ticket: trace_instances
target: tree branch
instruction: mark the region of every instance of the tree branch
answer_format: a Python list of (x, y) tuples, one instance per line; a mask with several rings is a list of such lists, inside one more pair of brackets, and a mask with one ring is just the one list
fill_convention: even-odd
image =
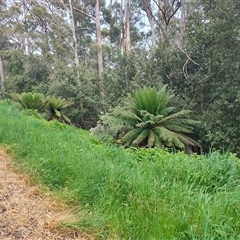
[(178, 2), (177, 6), (173, 13), (168, 17), (166, 25), (167, 24), (168, 25), (171, 19), (175, 14), (181, 6), (181, 2)]
[(80, 12), (86, 16), (87, 16), (95, 21), (96, 21), (96, 18), (95, 18), (91, 15), (82, 10), (75, 7), (73, 7), (73, 9), (79, 12)]
[(203, 69), (200, 64), (199, 64), (192, 59), (182, 48), (178, 46), (179, 50), (184, 53), (187, 58), (187, 59), (185, 63), (185, 65), (184, 63), (182, 70), (183, 68), (183, 73), (185, 78), (188, 79), (188, 75), (186, 65), (187, 67), (188, 62), (190, 61), (199, 67), (199, 69), (203, 70), (201, 69)]
[(160, 12), (162, 13), (164, 21), (167, 27), (168, 23), (169, 25), (169, 20), (167, 18), (166, 13), (166, 9), (161, 8), (161, 6), (156, 2), (158, 1), (154, 0), (153, 1), (157, 6)]

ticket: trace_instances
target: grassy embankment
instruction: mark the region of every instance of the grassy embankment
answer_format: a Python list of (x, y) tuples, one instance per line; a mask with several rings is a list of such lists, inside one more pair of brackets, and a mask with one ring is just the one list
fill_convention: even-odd
[(240, 239), (240, 160), (233, 155), (213, 153), (208, 156), (188, 156), (182, 153), (172, 154), (164, 151), (151, 149), (134, 152), (113, 146), (105, 146), (100, 143), (86, 131), (52, 122), (48, 122), (25, 115), (17, 110), (16, 106), (12, 106), (5, 102), (0, 102), (0, 144), (9, 146), (15, 157), (15, 161), (19, 167), (39, 181), (47, 185), (55, 194), (63, 199), (76, 209), (79, 221), (65, 224), (86, 231), (93, 233), (100, 239), (156, 239)]

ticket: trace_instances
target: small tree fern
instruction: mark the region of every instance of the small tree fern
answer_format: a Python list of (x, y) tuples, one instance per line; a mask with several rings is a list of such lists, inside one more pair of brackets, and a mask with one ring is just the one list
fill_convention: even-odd
[(47, 104), (50, 114), (48, 118), (48, 120), (53, 120), (55, 119), (59, 121), (71, 124), (71, 123), (70, 119), (61, 111), (64, 109), (73, 104), (72, 103), (72, 102), (67, 101), (63, 99), (54, 97), (49, 97), (47, 101)]
[(43, 94), (40, 93), (24, 92), (20, 94), (16, 93), (11, 94), (11, 97), (19, 102), (24, 109), (29, 109), (36, 110), (40, 112), (43, 110), (46, 104), (46, 100)]
[(192, 133), (192, 127), (190, 127), (198, 122), (184, 117), (191, 111), (185, 110), (174, 112), (175, 108), (173, 107), (168, 107), (167, 104), (171, 98), (167, 93), (165, 85), (159, 92), (153, 88), (145, 88), (133, 91), (128, 98), (124, 107), (116, 107), (111, 114), (105, 115), (101, 118), (106, 127), (114, 126), (118, 133), (117, 137), (126, 147), (133, 146), (140, 147), (144, 146), (149, 147), (160, 147), (164, 146), (181, 149), (185, 149), (189, 147), (198, 145), (198, 143), (186, 135)]

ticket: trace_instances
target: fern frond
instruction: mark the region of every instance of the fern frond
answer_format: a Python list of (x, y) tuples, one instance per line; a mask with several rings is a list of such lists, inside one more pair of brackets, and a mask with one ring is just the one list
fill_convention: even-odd
[(177, 147), (183, 149), (184, 147), (184, 145), (182, 141), (178, 138), (178, 134), (174, 132), (163, 127), (156, 127), (155, 130), (160, 136), (161, 140), (162, 138), (164, 142), (165, 142), (167, 146), (172, 147)]
[(151, 88), (145, 88), (134, 91), (131, 93), (132, 101), (132, 106), (134, 109), (145, 110), (149, 112), (150, 114), (159, 115), (164, 108), (169, 98), (168, 94), (166, 92), (166, 86), (165, 86), (159, 91), (155, 90), (157, 89)]
[(23, 108), (28, 109), (32, 109), (40, 111), (43, 109), (46, 103), (46, 101), (44, 95), (40, 93), (24, 92), (20, 94), (14, 93), (16, 94), (11, 94), (12, 97), (20, 103)]
[(137, 121), (141, 121), (141, 118), (139, 117), (134, 113), (128, 109), (121, 107), (116, 107), (113, 112), (113, 115), (117, 117), (122, 119), (123, 120), (133, 120), (133, 122)]
[(177, 112), (173, 114), (167, 116), (162, 119), (160, 123), (163, 123), (172, 119), (174, 119), (178, 118), (183, 115), (187, 114), (191, 112), (190, 110), (184, 110)]
[(154, 145), (155, 139), (155, 135), (153, 131), (151, 130), (149, 130), (148, 137), (148, 147), (153, 147)]
[(149, 129), (154, 127), (155, 123), (154, 121), (148, 120), (150, 121), (146, 121), (139, 123), (136, 124), (136, 127), (145, 129), (148, 128)]
[(198, 143), (193, 139), (189, 137), (182, 134), (178, 134), (179, 139), (187, 145), (196, 146), (200, 147), (198, 146), (200, 146), (199, 143)]
[(59, 111), (60, 111), (65, 108), (73, 104), (73, 102), (67, 101), (63, 99), (54, 97), (48, 97), (47, 102), (49, 108), (54, 111), (55, 109)]
[(171, 125), (171, 123), (169, 124), (165, 124), (164, 127), (170, 130), (176, 132), (187, 133), (191, 133), (193, 132), (189, 129), (183, 126), (178, 125), (173, 123)]
[[(174, 113), (174, 107), (167, 107), (167, 104), (171, 96), (168, 95), (165, 86), (159, 91), (153, 88), (144, 88), (133, 91), (128, 99), (125, 107), (119, 107), (115, 108), (112, 114), (125, 128), (125, 130), (119, 128), (121, 135), (125, 134), (122, 138), (122, 140), (126, 146), (143, 144), (149, 147), (165, 145), (171, 147), (176, 147), (182, 149), (187, 145), (195, 144), (194, 140), (184, 135), (185, 134), (192, 133), (192, 125), (193, 125), (199, 122), (183, 117), (192, 111), (184, 110)], [(125, 135), (128, 130), (129, 132)]]
[(147, 130), (143, 130), (133, 142), (132, 141), (133, 146), (137, 146), (141, 144), (142, 141), (147, 138), (148, 134), (149, 131)]
[(166, 107), (168, 108), (164, 108), (161, 112), (162, 115), (167, 116), (168, 115), (176, 109), (175, 107)]
[(130, 131), (121, 138), (121, 141), (127, 146), (131, 145), (131, 144), (138, 136), (142, 131), (142, 129), (138, 128), (136, 129), (134, 129)]

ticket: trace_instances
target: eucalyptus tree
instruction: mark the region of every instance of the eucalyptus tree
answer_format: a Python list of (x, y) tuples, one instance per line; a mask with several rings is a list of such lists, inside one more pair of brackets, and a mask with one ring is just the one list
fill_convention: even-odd
[(4, 90), (4, 72), (2, 60), (2, 52), (5, 48), (7, 39), (6, 36), (3, 31), (2, 28), (3, 27), (1, 23), (2, 21), (2, 17), (4, 10), (5, 12), (6, 3), (7, 2), (3, 1), (2, 2), (0, 5), (0, 36), (0, 98), (4, 97), (3, 96)]
[(186, 13), (187, 7), (186, 0), (181, 0), (181, 6), (180, 21), (180, 42), (179, 40), (180, 44), (179, 44), (182, 48), (184, 44), (184, 37), (186, 24), (185, 20), (186, 22)]
[(19, 2), (12, 0), (8, 1), (6, 1), (4, 7), (1, 3), (1, 35), (6, 37), (11, 43), (14, 43), (15, 48), (21, 49), (25, 52), (28, 52), (28, 47), (26, 43), (27, 43), (24, 27), (24, 21), (26, 17), (26, 12), (25, 10)]
[(155, 18), (153, 10), (153, 5), (152, 0), (139, 0), (139, 7), (146, 13), (147, 19), (148, 19), (151, 31), (151, 39), (152, 43), (151, 48), (154, 49), (156, 48), (157, 40), (156, 35)]
[(152, 48), (155, 48), (157, 42), (164, 43), (165, 41), (169, 41), (175, 44), (178, 42), (182, 42), (185, 26), (186, 6), (187, 0), (146, 0), (138, 0), (139, 7), (144, 11), (149, 22), (149, 26), (151, 31), (152, 44)]
[(104, 40), (105, 44), (110, 47), (116, 49), (122, 53), (128, 53), (132, 50), (138, 49), (140, 45), (145, 47), (145, 41), (143, 32), (144, 32), (142, 28), (144, 20), (143, 18), (144, 16), (138, 6), (137, 1), (133, 1), (129, 0), (119, 1), (115, 0), (110, 2), (103, 11), (103, 17), (105, 21), (104, 28), (103, 27)]
[(78, 44), (77, 40), (76, 31), (74, 15), (73, 5), (72, 0), (68, 0), (68, 6), (63, 2), (65, 1), (60, 1), (65, 10), (68, 12), (67, 17), (69, 17), (71, 24), (70, 22), (70, 27), (71, 29), (73, 42), (71, 46), (74, 53), (74, 60), (76, 67), (79, 67), (79, 63), (78, 48)]
[(125, 45), (124, 49), (126, 53), (129, 53), (131, 49), (131, 45), (130, 30), (130, 0), (125, 0), (125, 9), (124, 7), (125, 11)]
[[(98, 63), (98, 67), (99, 75), (101, 75), (103, 71), (103, 65), (102, 46), (101, 25), (101, 19), (100, 12), (101, 4), (104, 5), (104, 1), (94, 0), (96, 1), (91, 1), (85, 2), (87, 1), (82, 1), (78, 4), (73, 5), (72, 0), (69, 0), (70, 13), (72, 20), (75, 14), (76, 19), (76, 21), (75, 19), (77, 25), (81, 25), (83, 21), (87, 22), (87, 21), (83, 20), (83, 17), (87, 18), (89, 22), (89, 20), (94, 22), (95, 26), (95, 31), (92, 31), (92, 33), (95, 32), (96, 37), (97, 53)], [(75, 28), (74, 34), (76, 34), (76, 30)], [(75, 35), (73, 39), (76, 39)], [(74, 24), (74, 21), (71, 23)]]
[(2, 61), (1, 52), (0, 54), (0, 98), (4, 97), (3, 96), (4, 90), (4, 73)]

